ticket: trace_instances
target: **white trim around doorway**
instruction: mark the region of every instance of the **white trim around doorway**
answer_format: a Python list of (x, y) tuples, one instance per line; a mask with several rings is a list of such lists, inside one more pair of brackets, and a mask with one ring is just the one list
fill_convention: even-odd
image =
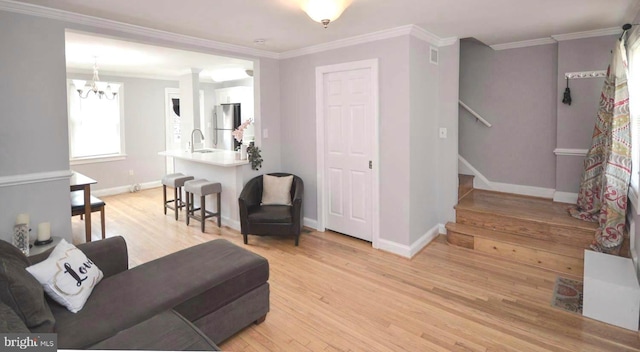
[(324, 124), (324, 98), (323, 94), (324, 80), (324, 74), (334, 72), (346, 71), (360, 69), (370, 69), (374, 119), (373, 134), (374, 139), (372, 160), (373, 164), (372, 181), (372, 214), (372, 248), (380, 248), (380, 208), (379, 159), (379, 80), (378, 59), (370, 59), (366, 60), (323, 66), (316, 67), (316, 126), (317, 180), (317, 230), (321, 232), (326, 230), (325, 213), (326, 193), (324, 185), (325, 176), (324, 173), (325, 162), (324, 157), (325, 141)]

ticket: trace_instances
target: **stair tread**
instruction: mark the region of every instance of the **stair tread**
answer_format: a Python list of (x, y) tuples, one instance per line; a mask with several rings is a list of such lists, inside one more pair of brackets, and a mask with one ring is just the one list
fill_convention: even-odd
[(502, 216), (538, 222), (542, 222), (557, 226), (569, 227), (587, 231), (594, 231), (598, 226), (598, 224), (584, 221), (571, 217), (568, 213), (567, 209), (571, 204), (554, 202), (549, 199), (539, 198), (474, 189), (472, 192), (461, 199), (455, 208), (458, 210), (466, 210), (485, 213), (490, 213)]
[(483, 228), (474, 226), (449, 222), (446, 226), (447, 230), (471, 236), (483, 238), (498, 241), (542, 251), (574, 258), (584, 258), (584, 248), (546, 241), (510, 233)]

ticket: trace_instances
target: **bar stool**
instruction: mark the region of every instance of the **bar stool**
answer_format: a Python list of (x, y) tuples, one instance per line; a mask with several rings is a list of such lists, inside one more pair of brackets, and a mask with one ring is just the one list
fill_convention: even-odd
[[(184, 185), (184, 189), (186, 194), (186, 206), (187, 212), (186, 221), (187, 227), (189, 224), (189, 219), (192, 218), (201, 222), (201, 231), (204, 232), (205, 224), (205, 219), (216, 216), (217, 218), (217, 223), (218, 227), (221, 227), (221, 184), (219, 183), (211, 182), (204, 179), (198, 179), (196, 180), (187, 181)], [(205, 196), (217, 193), (217, 212), (215, 213), (206, 210), (205, 201)], [(194, 195), (198, 195), (200, 198), (200, 208), (194, 208)], [(195, 214), (196, 210), (200, 210), (200, 215)]]
[[(181, 173), (172, 173), (164, 176), (162, 180), (163, 188), (163, 192), (164, 214), (167, 215), (167, 208), (174, 210), (175, 214), (175, 220), (178, 221), (178, 209), (185, 207), (185, 203), (182, 200), (182, 194), (181, 189), (184, 185), (186, 181), (192, 180), (195, 178), (192, 176), (186, 176)], [(167, 200), (167, 186), (174, 188), (174, 200)], [(173, 202), (175, 204), (172, 206), (168, 204)]]

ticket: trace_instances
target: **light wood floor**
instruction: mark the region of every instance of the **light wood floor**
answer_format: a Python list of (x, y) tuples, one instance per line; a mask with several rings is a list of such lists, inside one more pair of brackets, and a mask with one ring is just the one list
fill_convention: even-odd
[[(161, 188), (106, 198), (107, 236), (123, 235), (128, 243), (131, 265), (137, 265), (178, 250), (214, 239), (223, 238), (266, 257), (270, 262), (271, 309), (264, 323), (247, 328), (219, 346), (229, 351), (551, 351), (640, 351), (640, 338), (638, 333), (611, 326), (551, 307), (550, 302), (556, 274), (551, 272), (493, 258), (466, 249), (450, 246), (440, 237), (411, 260), (373, 249), (369, 243), (334, 233), (309, 232), (302, 235), (299, 247), (295, 247), (292, 239), (250, 236), (249, 245), (245, 246), (239, 233), (228, 228), (218, 229), (212, 221), (207, 223), (205, 234), (200, 233), (197, 221), (186, 227), (183, 215), (177, 223), (171, 215), (163, 215)], [(82, 242), (84, 227), (77, 216), (73, 221), (74, 240)], [(99, 239), (99, 217), (94, 216), (94, 240)]]

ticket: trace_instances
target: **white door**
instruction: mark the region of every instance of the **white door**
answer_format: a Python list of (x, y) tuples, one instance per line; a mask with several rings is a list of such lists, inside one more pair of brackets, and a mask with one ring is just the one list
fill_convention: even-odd
[(344, 71), (325, 73), (323, 78), (324, 150), (325, 167), (324, 172), (324, 186), (326, 197), (326, 228), (368, 241), (372, 241), (372, 174), (371, 165), (374, 137), (374, 112), (371, 82), (371, 67)]

